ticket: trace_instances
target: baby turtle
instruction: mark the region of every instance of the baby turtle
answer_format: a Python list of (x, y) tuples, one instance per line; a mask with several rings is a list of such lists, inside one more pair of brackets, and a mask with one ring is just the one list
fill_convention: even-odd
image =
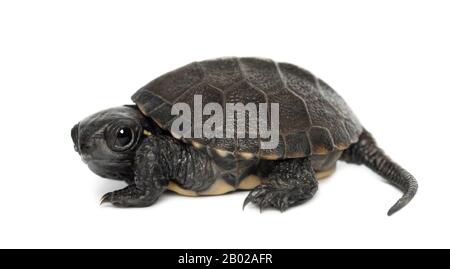
[[(192, 63), (157, 78), (136, 92), (132, 98), (136, 105), (128, 105), (104, 110), (81, 121), (73, 127), (71, 134), (76, 150), (91, 170), (100, 176), (125, 181), (129, 184), (126, 188), (105, 194), (100, 201), (121, 207), (145, 207), (154, 204), (167, 189), (187, 196), (217, 195), (240, 189), (251, 190), (243, 204), (251, 202), (262, 208), (273, 207), (282, 211), (311, 199), (318, 189), (318, 179), (331, 175), (338, 160), (367, 166), (405, 193), (387, 213), (391, 215), (406, 205), (416, 193), (418, 186), (414, 177), (390, 159), (377, 145), (370, 133), (364, 129), (344, 100), (327, 84), (309, 72), (292, 64), (257, 58), (221, 58)], [(202, 97), (202, 104), (218, 104), (224, 107), (228, 104), (278, 104), (279, 122), (271, 128), (278, 128), (278, 144), (273, 148), (262, 147), (264, 140), (260, 132), (263, 125), (245, 123), (244, 130), (237, 128), (237, 116), (231, 113), (232, 131), (231, 136), (218, 137), (192, 136), (191, 128), (181, 136), (173, 131), (172, 124), (183, 116), (174, 114), (172, 110), (175, 104), (187, 104), (190, 110), (204, 112), (206, 107), (194, 103), (197, 96)], [(230, 114), (223, 113), (220, 118), (230, 120)], [(209, 118), (203, 112), (200, 124)], [(271, 111), (267, 110), (265, 117), (274, 117)], [(249, 136), (252, 131), (257, 133), (256, 137)]]

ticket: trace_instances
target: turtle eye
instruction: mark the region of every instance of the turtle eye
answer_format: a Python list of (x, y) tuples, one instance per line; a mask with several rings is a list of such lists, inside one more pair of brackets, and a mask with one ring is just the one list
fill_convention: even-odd
[(115, 146), (119, 148), (123, 148), (126, 147), (132, 142), (133, 138), (133, 133), (131, 129), (127, 127), (122, 127), (117, 130)]
[(104, 136), (108, 147), (112, 150), (118, 152), (124, 152), (134, 148), (134, 147), (140, 140), (142, 129), (142, 127), (132, 120), (124, 119), (113, 122), (106, 127), (104, 131)]

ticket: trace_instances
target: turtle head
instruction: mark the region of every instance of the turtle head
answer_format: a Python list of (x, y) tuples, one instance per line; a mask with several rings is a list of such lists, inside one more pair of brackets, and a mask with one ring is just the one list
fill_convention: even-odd
[(74, 143), (75, 151), (79, 153), (82, 159), (92, 171), (102, 177), (121, 180), (129, 180), (133, 179), (133, 172), (132, 168), (136, 150), (141, 143), (145, 134), (152, 133), (155, 126), (153, 122), (142, 114), (136, 106), (122, 106), (101, 111), (86, 118), (74, 126), (71, 131), (72, 139)]

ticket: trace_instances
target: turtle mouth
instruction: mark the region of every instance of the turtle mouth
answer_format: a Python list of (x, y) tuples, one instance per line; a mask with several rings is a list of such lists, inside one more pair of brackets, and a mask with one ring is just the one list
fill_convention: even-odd
[(120, 180), (125, 180), (129, 179), (133, 177), (133, 172), (131, 169), (131, 161), (121, 161), (97, 159), (92, 159), (86, 162), (90, 170), (101, 177), (106, 178)]
[(91, 159), (83, 158), (83, 161), (86, 163), (91, 163), (97, 165), (129, 165), (133, 162), (126, 160), (121, 160), (123, 161), (118, 160), (100, 159)]

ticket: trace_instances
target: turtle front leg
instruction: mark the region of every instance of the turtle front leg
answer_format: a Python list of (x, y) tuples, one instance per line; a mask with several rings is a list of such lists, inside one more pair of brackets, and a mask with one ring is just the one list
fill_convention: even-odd
[(267, 181), (253, 189), (244, 201), (244, 207), (251, 202), (257, 205), (261, 210), (268, 207), (273, 207), (281, 211), (284, 211), (291, 207), (305, 202), (313, 197), (318, 188), (318, 183), (315, 177), (314, 171), (308, 158), (301, 158), (299, 159), (290, 159), (274, 161), (275, 163), (272, 171), (269, 173)]
[(152, 143), (144, 143), (136, 153), (135, 164), (135, 171), (134, 182), (125, 188), (123, 189), (107, 193), (101, 199), (101, 204), (106, 203), (110, 203), (115, 206), (120, 207), (146, 207), (154, 204), (167, 188), (169, 182), (166, 176), (167, 165), (163, 165), (160, 158), (157, 158), (157, 148)]

